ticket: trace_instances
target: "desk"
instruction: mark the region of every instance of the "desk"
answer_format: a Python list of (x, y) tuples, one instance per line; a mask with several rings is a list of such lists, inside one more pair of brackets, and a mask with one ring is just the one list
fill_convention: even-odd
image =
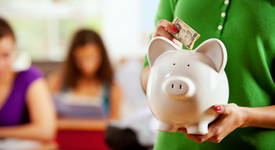
[(107, 121), (103, 120), (99, 120), (77, 119), (58, 119), (58, 126), (57, 141), (59, 145), (59, 149), (65, 149), (86, 150), (108, 150), (110, 149), (107, 145), (104, 140), (104, 136), (105, 130), (107, 126)]

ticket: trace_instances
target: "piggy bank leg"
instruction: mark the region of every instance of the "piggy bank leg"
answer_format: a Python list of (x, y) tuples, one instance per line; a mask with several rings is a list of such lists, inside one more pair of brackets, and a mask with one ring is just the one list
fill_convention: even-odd
[(159, 131), (166, 132), (176, 132), (178, 128), (178, 127), (175, 126), (161, 121), (158, 121), (156, 129)]
[(201, 122), (201, 123), (193, 125), (187, 126), (186, 125), (187, 133), (190, 134), (195, 134), (204, 135), (208, 133), (208, 123), (206, 122)]

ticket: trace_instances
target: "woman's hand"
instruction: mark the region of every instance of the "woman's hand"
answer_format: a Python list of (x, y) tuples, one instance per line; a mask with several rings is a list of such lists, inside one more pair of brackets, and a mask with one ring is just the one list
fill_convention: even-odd
[(175, 33), (179, 32), (178, 31), (177, 27), (172, 23), (166, 20), (163, 19), (159, 21), (158, 24), (158, 25), (155, 31), (152, 36), (152, 38), (159, 36), (165, 37), (166, 38), (172, 41), (173, 39), (173, 38), (169, 33), (168, 31)]
[(201, 143), (205, 141), (209, 141), (211, 142), (218, 143), (225, 137), (237, 128), (246, 126), (247, 115), (245, 107), (240, 107), (235, 104), (228, 104), (226, 105), (217, 105), (213, 106), (216, 112), (220, 114), (220, 115), (217, 120), (210, 124), (209, 128), (208, 129), (208, 134), (204, 135), (195, 135), (187, 134), (187, 132), (185, 128), (183, 128), (183, 132), (185, 133), (186, 137), (196, 142)]

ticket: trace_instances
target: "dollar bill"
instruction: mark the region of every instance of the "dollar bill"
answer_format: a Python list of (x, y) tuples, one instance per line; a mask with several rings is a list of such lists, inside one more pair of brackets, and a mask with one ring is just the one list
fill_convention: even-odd
[(173, 23), (178, 28), (178, 32), (176, 33), (170, 32), (169, 30), (169, 32), (172, 36), (173, 37), (184, 45), (189, 49), (192, 49), (196, 40), (200, 37), (200, 35), (185, 23), (177, 17), (173, 20), (172, 24)]

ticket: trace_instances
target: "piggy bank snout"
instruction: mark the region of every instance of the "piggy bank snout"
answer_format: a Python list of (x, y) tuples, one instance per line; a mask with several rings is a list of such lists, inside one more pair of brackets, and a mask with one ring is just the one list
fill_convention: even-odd
[(172, 77), (168, 79), (164, 82), (163, 87), (163, 89), (167, 95), (175, 99), (181, 98), (181, 99), (187, 96), (192, 96), (194, 92), (195, 88), (193, 83), (190, 79), (182, 77)]
[(166, 94), (167, 93), (171, 95), (182, 95), (186, 94), (189, 88), (188, 87), (187, 83), (181, 80), (177, 79), (178, 80), (173, 80), (167, 83), (165, 87)]

